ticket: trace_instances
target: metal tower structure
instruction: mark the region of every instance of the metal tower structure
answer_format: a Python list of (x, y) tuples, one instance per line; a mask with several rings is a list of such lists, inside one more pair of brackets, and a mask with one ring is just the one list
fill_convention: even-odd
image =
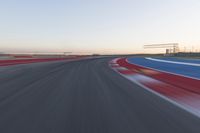
[(156, 44), (144, 45), (144, 48), (147, 49), (161, 48), (165, 48), (166, 50), (166, 54), (170, 54), (173, 53), (174, 54), (178, 52), (179, 50), (179, 44), (177, 43), (168, 43), (164, 44)]

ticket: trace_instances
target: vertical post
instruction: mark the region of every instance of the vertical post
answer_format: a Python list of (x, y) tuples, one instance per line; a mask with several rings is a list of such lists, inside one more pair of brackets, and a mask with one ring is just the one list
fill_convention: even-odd
[(173, 47), (173, 52), (175, 55), (176, 51), (176, 44), (174, 44)]

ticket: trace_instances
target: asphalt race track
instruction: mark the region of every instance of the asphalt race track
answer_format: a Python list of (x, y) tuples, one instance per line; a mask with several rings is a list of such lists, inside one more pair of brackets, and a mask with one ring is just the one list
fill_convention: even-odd
[(191, 114), (141, 87), (126, 79), (111, 69), (108, 64), (111, 58), (104, 58), (100, 59), (88, 59), (79, 61), (69, 62), (64, 61), (47, 63), (40, 63), (2, 67), (0, 67), (0, 133), (200, 133), (200, 118)]

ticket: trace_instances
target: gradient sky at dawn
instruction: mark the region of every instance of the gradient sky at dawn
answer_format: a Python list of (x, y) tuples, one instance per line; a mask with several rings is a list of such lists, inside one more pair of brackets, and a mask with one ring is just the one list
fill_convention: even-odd
[(32, 52), (36, 51), (43, 52), (61, 52), (68, 51), (76, 53), (107, 53), (111, 54), (116, 53), (131, 53), (154, 52), (160, 52), (160, 50), (143, 50), (143, 44), (177, 42), (181, 44), (181, 49), (191, 50), (192, 48), (200, 51), (200, 0), (5, 0), (0, 2), (0, 52)]

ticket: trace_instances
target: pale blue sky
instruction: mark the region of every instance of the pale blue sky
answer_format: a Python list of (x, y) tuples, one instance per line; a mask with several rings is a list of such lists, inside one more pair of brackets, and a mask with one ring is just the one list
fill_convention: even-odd
[(143, 50), (143, 44), (160, 43), (177, 42), (181, 44), (182, 49), (185, 45), (189, 50), (192, 46), (197, 49), (200, 49), (200, 0), (70, 0), (5, 0), (0, 2), (0, 51), (15, 51), (20, 52), (35, 51), (48, 52), (46, 51), (56, 52), (71, 51), (75, 53), (79, 52), (84, 53), (132, 53), (153, 52), (151, 51)]

